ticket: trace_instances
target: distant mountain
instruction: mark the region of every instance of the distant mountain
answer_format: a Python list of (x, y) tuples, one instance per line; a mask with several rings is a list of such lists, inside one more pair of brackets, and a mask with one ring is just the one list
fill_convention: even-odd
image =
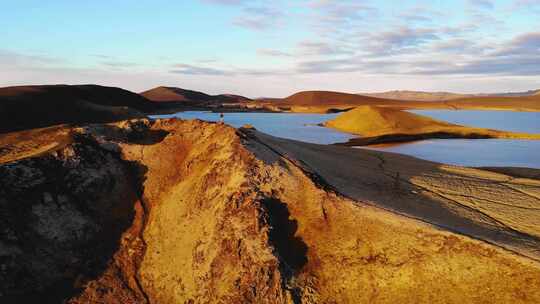
[(361, 95), (381, 98), (401, 100), (424, 101), (442, 101), (455, 99), (467, 97), (471, 97), (474, 95), (466, 94), (461, 94), (446, 92), (426, 92), (418, 91), (396, 90), (384, 92), (376, 93), (358, 93)]
[[(406, 99), (402, 100), (346, 93), (326, 91), (304, 91), (292, 95), (284, 99), (272, 101), (269, 105), (277, 109), (298, 112), (319, 113), (341, 111), (364, 105), (369, 106), (376, 106), (391, 107), (397, 109), (467, 109), (500, 110), (527, 111), (540, 111), (540, 94), (535, 95), (517, 96), (493, 96), (467, 95), (445, 100), (416, 100)], [(381, 95), (384, 96), (395, 96), (393, 95)]]
[(109, 122), (129, 118), (145, 116), (144, 113), (153, 111), (156, 105), (138, 94), (119, 88), (91, 85), (42, 85), (40, 86), (21, 86), (0, 88), (0, 133), (27, 129), (44, 127), (58, 124), (73, 123)]
[(422, 101), (442, 101), (474, 97), (484, 97), (488, 96), (499, 97), (518, 97), (538, 95), (540, 94), (540, 90), (531, 90), (523, 92), (494, 93), (465, 94), (446, 92), (427, 92), (419, 91), (397, 90), (374, 93), (359, 93), (359, 95), (391, 99), (399, 100)]
[(224, 103), (244, 103), (252, 101), (252, 100), (243, 96), (230, 94), (210, 95), (202, 92), (173, 87), (161, 86), (141, 93), (139, 94), (152, 101), (163, 103), (173, 103), (183, 105), (194, 106)]
[(486, 94), (476, 94), (476, 96), (490, 96), (509, 97), (518, 97), (529, 96), (540, 95), (540, 89), (536, 90), (531, 90), (523, 92), (510, 92), (506, 93)]

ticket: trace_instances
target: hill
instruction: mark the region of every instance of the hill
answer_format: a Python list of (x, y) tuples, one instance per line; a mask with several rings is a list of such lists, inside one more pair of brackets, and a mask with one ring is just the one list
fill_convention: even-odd
[(303, 91), (294, 94), (286, 98), (269, 102), (266, 104), (281, 110), (285, 110), (293, 112), (315, 112), (322, 113), (343, 111), (357, 106), (366, 105), (388, 106), (399, 107), (404, 107), (404, 106), (402, 101), (379, 98), (339, 92), (325, 91)]
[(479, 128), (462, 126), (436, 120), (429, 117), (391, 108), (378, 107), (374, 106), (361, 106), (341, 114), (332, 120), (325, 122), (324, 126), (355, 134), (361, 135), (362, 138), (353, 139), (347, 144), (352, 145), (365, 145), (383, 143), (401, 142), (408, 141), (431, 138), (507, 138), (540, 139), (540, 134), (530, 134), (509, 132)]
[(230, 94), (210, 95), (202, 92), (173, 87), (167, 87), (161, 86), (141, 93), (139, 93), (143, 96), (152, 101), (162, 103), (169, 103), (181, 105), (196, 106), (200, 106), (224, 103), (246, 103), (252, 100), (242, 96)]
[(346, 93), (326, 91), (304, 91), (292, 95), (282, 100), (281, 103), (290, 105), (305, 106), (326, 106), (355, 105), (372, 105), (395, 104), (399, 104), (399, 101), (385, 99)]
[(380, 98), (400, 100), (423, 101), (443, 101), (473, 96), (468, 94), (461, 94), (446, 92), (431, 92), (415, 91), (399, 90), (395, 90), (391, 91), (376, 93), (359, 93), (359, 95), (369, 96), (374, 97)]
[[(499, 173), (434, 163), (396, 154), (305, 143), (272, 137), (252, 129), (234, 129), (223, 124), (177, 120), (133, 120), (78, 128), (55, 127), (32, 134), (23, 132), (48, 149), (19, 144), (13, 133), (0, 141), (11, 146), (11, 150), (0, 150), (0, 220), (2, 264), (0, 275), (0, 303), (7, 303), (321, 303), (430, 303), (439, 301), (446, 303), (540, 303), (540, 251), (540, 229), (536, 195), (540, 190), (540, 180), (515, 178)], [(22, 158), (9, 157), (15, 150)]]
[(375, 93), (358, 93), (361, 95), (382, 98), (399, 100), (422, 101), (446, 101), (464, 98), (485, 97), (516, 97), (531, 96), (540, 94), (540, 90), (532, 90), (521, 92), (493, 93), (465, 94), (446, 92), (429, 92), (419, 91), (397, 90)]
[(540, 111), (540, 93), (535, 95), (525, 96), (483, 96), (462, 98), (445, 101), (446, 106), (452, 109), (462, 109), (485, 110), (495, 110), (518, 111)]
[(93, 85), (44, 85), (40, 86), (21, 86), (0, 88), (0, 132), (5, 132), (50, 126), (58, 124), (71, 123), (106, 122), (114, 121), (128, 118), (144, 116), (144, 112), (149, 112), (156, 108), (154, 104), (145, 98), (129, 91), (118, 88)]
[(286, 98), (265, 103), (267, 106), (271, 106), (277, 109), (295, 112), (316, 112), (320, 113), (342, 111), (363, 105), (385, 107), (397, 109), (466, 109), (489, 110), (528, 111), (540, 111), (540, 95), (522, 96), (516, 97), (500, 96), (488, 96), (458, 97), (447, 100), (429, 101), (401, 100), (360, 95), (337, 92), (323, 91), (304, 91), (292, 95)]
[(539, 95), (540, 93), (540, 89), (536, 89), (538, 90), (531, 90), (520, 92), (511, 92), (499, 93), (491, 94), (487, 93), (483, 94), (477, 94), (475, 95), (482, 96), (490, 96), (509, 97), (515, 97), (530, 96)]
[(411, 134), (429, 132), (457, 126), (446, 122), (436, 120), (429, 117), (394, 109), (370, 106), (361, 106), (343, 113), (332, 120), (325, 122), (325, 126), (339, 129), (347, 132), (361, 135), (366, 137), (383, 135), (397, 133)]

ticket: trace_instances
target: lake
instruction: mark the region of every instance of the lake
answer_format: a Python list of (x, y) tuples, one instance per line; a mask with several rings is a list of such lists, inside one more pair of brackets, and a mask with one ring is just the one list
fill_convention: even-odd
[[(442, 139), (438, 140), (427, 140), (393, 146), (362, 148), (366, 149), (395, 152), (437, 162), (466, 166), (506, 166), (540, 168), (540, 141), (495, 139)], [(326, 144), (345, 142), (356, 136), (315, 125), (334, 118), (340, 114), (309, 114), (287, 113), (224, 113), (225, 122), (235, 127), (240, 127), (245, 124), (251, 124), (260, 131), (274, 136), (313, 143)], [(459, 111), (437, 110), (421, 110), (412, 112), (454, 123), (479, 127), (509, 130), (519, 132), (540, 133), (540, 113), (493, 111)], [(184, 119), (198, 119), (210, 121), (219, 121), (219, 114), (205, 111), (188, 111), (167, 115), (157, 115), (152, 117), (159, 118), (177, 117)]]
[[(467, 166), (504, 166), (540, 168), (540, 141), (524, 140), (490, 139), (434, 139), (384, 147), (370, 147), (366, 149), (394, 152), (409, 155), (424, 159), (443, 163)], [(410, 112), (428, 116), (437, 119), (457, 124), (518, 132), (540, 133), (540, 113), (536, 112), (483, 111), (456, 110), (415, 110)]]
[(408, 112), (410, 112), (432, 117), (433, 118), (461, 125), (518, 132), (535, 133), (540, 133), (540, 112), (523, 112), (501, 111), (489, 111), (467, 110), (413, 110)]
[[(356, 137), (355, 135), (338, 131), (333, 129), (317, 126), (318, 124), (334, 118), (339, 114), (310, 114), (288, 113), (268, 113), (246, 112), (244, 113), (224, 113), (224, 119), (225, 123), (237, 128), (246, 124), (250, 124), (260, 131), (274, 136), (301, 141), (320, 144), (329, 144), (346, 142), (351, 138)], [(204, 111), (187, 111), (168, 115), (156, 115), (151, 117), (160, 118), (164, 118), (177, 117), (183, 119), (199, 119), (209, 121), (219, 121), (219, 113), (215, 113)]]
[(387, 147), (361, 147), (366, 149), (392, 152), (409, 155), (423, 159), (449, 164), (474, 167), (489, 166), (500, 166), (517, 167), (540, 168), (540, 141), (524, 140), (488, 139), (433, 139), (403, 144)]

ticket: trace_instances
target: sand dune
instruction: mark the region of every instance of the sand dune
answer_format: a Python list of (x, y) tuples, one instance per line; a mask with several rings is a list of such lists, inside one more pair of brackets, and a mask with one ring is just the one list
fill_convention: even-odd
[(371, 106), (361, 106), (341, 114), (333, 120), (328, 121), (323, 124), (324, 126), (355, 134), (361, 135), (362, 138), (353, 139), (349, 141), (348, 145), (363, 145), (410, 141), (431, 138), (503, 138), (526, 139), (540, 139), (540, 134), (531, 134), (502, 131), (480, 128), (462, 126), (436, 120), (429, 117), (390, 108)]
[(135, 117), (143, 117), (145, 112), (151, 111), (156, 107), (153, 103), (137, 94), (118, 88), (90, 85), (52, 85), (48, 86), (24, 86), (0, 88), (0, 133), (33, 128), (37, 128), (66, 123), (103, 122), (115, 121)]
[(539, 181), (474, 169), (442, 165), (400, 155), (334, 146), (317, 145), (276, 138), (250, 129), (237, 130), (222, 124), (174, 120), (134, 120), (110, 124), (91, 125), (83, 128), (50, 128), (33, 134), (36, 145), (19, 145), (17, 138), (32, 137), (31, 131), (7, 139), (0, 134), (0, 141), (11, 142), (12, 149), (19, 157), (3, 157), (0, 166), (0, 227), (9, 237), (9, 242), (0, 242), (3, 261), (9, 261), (0, 273), (0, 299), (2, 303), (49, 302), (90, 303), (460, 303), (478, 302), (501, 303), (534, 303), (540, 301), (540, 264)]

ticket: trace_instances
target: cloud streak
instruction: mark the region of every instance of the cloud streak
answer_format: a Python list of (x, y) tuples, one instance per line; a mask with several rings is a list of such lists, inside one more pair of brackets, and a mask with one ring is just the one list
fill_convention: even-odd
[(495, 7), (494, 3), (490, 0), (468, 0), (469, 4), (475, 7), (477, 7), (483, 9), (492, 9)]
[(33, 55), (25, 54), (18, 52), (12, 52), (14, 51), (0, 49), (0, 66), (44, 66), (58, 64), (62, 63), (65, 61), (58, 58), (53, 57), (45, 55)]
[(200, 0), (204, 3), (214, 4), (223, 5), (240, 5), (244, 4), (248, 2), (247, 0)]
[(294, 56), (293, 54), (286, 52), (278, 50), (272, 49), (258, 49), (257, 52), (257, 54), (261, 56), (276, 57), (285, 57), (289, 58)]
[[(480, 53), (483, 49), (469, 41), (460, 39), (442, 42), (434, 45), (433, 49), (443, 53), (438, 56), (433, 56), (433, 60), (425, 60), (426, 56), (414, 56), (406, 58), (368, 59), (362, 56), (355, 56), (341, 59), (306, 61), (299, 63), (297, 70), (301, 73), (341, 73), (356, 72), (413, 75), (480, 75), (533, 76), (540, 76), (540, 31), (523, 34), (503, 43), (498, 47), (488, 52)], [(474, 55), (467, 58), (461, 56), (453, 57), (448, 53), (460, 53), (469, 52)]]
[(261, 6), (259, 7), (247, 7), (243, 9), (243, 14), (235, 18), (232, 22), (235, 26), (250, 30), (261, 31), (273, 29), (279, 26), (283, 20), (284, 14), (281, 10), (268, 6)]
[(429, 28), (413, 28), (404, 26), (393, 30), (370, 35), (363, 41), (366, 46), (364, 48), (370, 55), (375, 56), (388, 55), (408, 52), (418, 47), (433, 41), (440, 40), (436, 30)]
[(195, 75), (214, 76), (222, 76), (233, 75), (233, 73), (225, 70), (218, 69), (206, 67), (180, 63), (181, 64), (175, 64), (169, 72), (175, 74)]
[[(540, 0), (510, 0), (506, 3), (490, 0), (460, 0), (455, 10), (443, 2), (439, 3), (426, 1), (400, 2), (398, 9), (393, 9), (397, 3), (368, 0), (275, 0), (199, 0), (189, 4), (182, 3), (182, 7), (193, 5), (198, 15), (183, 18), (179, 26), (193, 25), (193, 33), (184, 33), (175, 39), (169, 39), (174, 35), (154, 35), (149, 39), (156, 47), (146, 47), (135, 50), (119, 43), (106, 49), (115, 50), (108, 55), (100, 46), (73, 53), (73, 58), (57, 49), (57, 53), (30, 51), (43, 49), (35, 45), (23, 50), (0, 50), (0, 74), (5, 84), (18, 80), (25, 82), (29, 79), (45, 79), (31, 76), (50, 74), (50, 79), (60, 79), (57, 74), (69, 75), (76, 79), (88, 80), (87, 75), (130, 75), (150, 71), (166, 80), (176, 79), (180, 81), (214, 87), (242, 79), (246, 90), (264, 89), (278, 83), (289, 88), (329, 86), (338, 89), (347, 84), (350, 88), (359, 84), (355, 79), (361, 75), (383, 79), (398, 79), (392, 83), (398, 85), (410, 77), (432, 81), (446, 77), (474, 79), (483, 79), (487, 84), (511, 78), (527, 78), (531, 84), (540, 76), (540, 32), (535, 29), (540, 25), (534, 15), (540, 13)], [(207, 12), (212, 18), (198, 18)], [(172, 26), (177, 25), (173, 18), (168, 21)], [(320, 76), (331, 72), (331, 77)], [(441, 80), (440, 85), (448, 85)], [(166, 44), (167, 48), (157, 47)]]

